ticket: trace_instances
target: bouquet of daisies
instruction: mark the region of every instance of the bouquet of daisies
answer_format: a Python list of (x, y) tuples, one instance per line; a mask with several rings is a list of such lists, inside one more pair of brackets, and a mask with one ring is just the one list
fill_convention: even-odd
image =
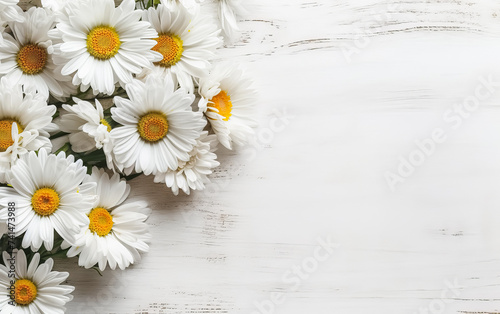
[(158, 188), (171, 190), (175, 195), (204, 189), (214, 168), (219, 165), (215, 152), (219, 144), (229, 149), (245, 145), (254, 134), (254, 92), (241, 67), (214, 61), (225, 40), (233, 40), (238, 31), (237, 17), (245, 12), (238, 1), (222, 0), (217, 2), (218, 12), (213, 12), (195, 1), (124, 0), (117, 5), (113, 0), (42, 0), (41, 6), (22, 11), (16, 0), (0, 0), (0, 248), (0, 313), (63, 313), (74, 287), (62, 284), (70, 274), (53, 270), (55, 256), (76, 257), (80, 266), (98, 270), (125, 268), (141, 259), (141, 254), (148, 251), (151, 238), (146, 221), (151, 211), (144, 200), (129, 198), (130, 187), (126, 182), (141, 174), (152, 177)]

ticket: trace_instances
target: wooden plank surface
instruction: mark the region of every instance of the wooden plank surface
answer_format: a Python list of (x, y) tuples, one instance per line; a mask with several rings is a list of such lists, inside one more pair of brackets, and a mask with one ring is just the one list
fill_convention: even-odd
[[(167, 188), (152, 183), (152, 177), (141, 177), (131, 182), (134, 196), (146, 198), (154, 210), (149, 222), (153, 236), (151, 250), (140, 263), (124, 271), (106, 271), (103, 276), (77, 268), (75, 260), (56, 262), (56, 269), (71, 272), (68, 282), (76, 287), (74, 301), (68, 305), (68, 313), (141, 313), (332, 314), (500, 313), (500, 87), (500, 46), (500, 2), (491, 0), (429, 0), (425, 1), (337, 0), (247, 0), (251, 13), (242, 23), (241, 41), (220, 50), (220, 58), (245, 63), (259, 90), (260, 125), (256, 141), (240, 152), (219, 151), (221, 164), (207, 193), (174, 197)], [(214, 2), (204, 4), (205, 10), (214, 10)], [(477, 89), (483, 92), (476, 105)]]

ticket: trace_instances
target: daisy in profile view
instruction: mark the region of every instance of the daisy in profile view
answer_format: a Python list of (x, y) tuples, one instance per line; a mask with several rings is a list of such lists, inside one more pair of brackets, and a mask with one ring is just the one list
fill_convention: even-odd
[[(63, 272), (52, 271), (54, 263), (51, 258), (40, 264), (40, 253), (34, 254), (29, 264), (26, 255), (23, 250), (20, 250), (13, 254), (12, 260), (15, 260), (15, 269), (14, 278), (8, 276), (12, 274), (5, 264), (11, 266), (11, 257), (5, 250), (2, 255), (4, 265), (0, 265), (0, 314), (38, 314), (42, 313), (53, 314), (64, 314), (66, 309), (64, 306), (74, 298), (70, 293), (74, 291), (74, 287), (67, 285), (61, 285), (68, 279), (69, 273)], [(12, 298), (10, 291), (12, 280), (14, 288)]]
[(0, 183), (6, 183), (5, 175), (21, 156), (26, 154), (31, 151), (36, 151), (40, 149), (50, 149), (52, 145), (49, 139), (49, 132), (56, 131), (57, 127), (51, 120), (56, 111), (56, 107), (52, 105), (47, 105), (45, 96), (38, 93), (23, 93), (21, 85), (17, 84), (13, 85), (9, 83), (6, 77), (0, 78)]
[(114, 170), (112, 150), (113, 147), (110, 132), (112, 127), (104, 117), (104, 111), (102, 106), (98, 99), (95, 99), (95, 106), (88, 101), (82, 100), (73, 97), (74, 105), (63, 104), (58, 124), (61, 131), (69, 133), (69, 141), (74, 152), (91, 152), (102, 148), (105, 155), (108, 168)]
[(191, 190), (202, 190), (205, 188), (205, 184), (210, 182), (208, 175), (212, 174), (212, 169), (218, 166), (219, 162), (216, 160), (217, 156), (214, 152), (216, 148), (217, 142), (215, 135), (209, 135), (205, 130), (197, 140), (197, 143), (191, 152), (189, 153), (190, 157), (189, 161), (179, 163), (179, 167), (175, 170), (169, 170), (164, 173), (158, 173), (155, 177), (154, 181), (157, 183), (162, 182), (172, 189), (174, 195), (178, 195), (179, 191), (180, 190), (189, 195)]
[(255, 92), (251, 86), (252, 82), (245, 77), (242, 69), (228, 64), (218, 64), (212, 70), (209, 76), (200, 80), (199, 94), (202, 95), (198, 105), (200, 111), (204, 112), (220, 143), (228, 149), (233, 149), (233, 146), (242, 146), (247, 143), (254, 134), (253, 128), (257, 125), (254, 117), (255, 111)]

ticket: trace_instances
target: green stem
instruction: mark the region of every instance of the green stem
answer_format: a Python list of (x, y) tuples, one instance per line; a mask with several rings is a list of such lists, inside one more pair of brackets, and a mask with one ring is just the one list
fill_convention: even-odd
[(143, 173), (136, 173), (134, 174), (129, 175), (127, 176), (123, 176), (123, 175), (120, 177), (125, 178), (126, 181), (130, 181), (140, 176)]
[(50, 137), (51, 140), (56, 139), (63, 136), (68, 135), (68, 133), (62, 132), (62, 131), (55, 134)]
[(63, 151), (67, 153), (72, 151), (71, 150), (70, 143), (66, 143), (53, 154), (57, 154), (56, 155), (59, 153)]

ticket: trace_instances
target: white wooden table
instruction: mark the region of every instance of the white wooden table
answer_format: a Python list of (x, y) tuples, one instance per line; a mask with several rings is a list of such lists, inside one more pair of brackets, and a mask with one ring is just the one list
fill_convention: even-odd
[[(149, 221), (153, 238), (150, 251), (140, 263), (124, 271), (106, 271), (103, 277), (92, 271), (78, 269), (75, 260), (56, 263), (56, 269), (72, 272), (67, 283), (76, 286), (74, 301), (69, 304), (68, 313), (128, 313), (333, 314), (500, 313), (500, 86), (483, 86), (482, 80), (500, 81), (500, 2), (493, 0), (410, 0), (393, 2), (378, 0), (247, 0), (252, 11), (242, 24), (242, 41), (221, 51), (221, 56), (247, 65), (259, 91), (260, 126), (257, 141), (247, 149), (236, 153), (220, 150), (220, 165), (208, 192), (176, 197), (165, 187), (153, 184), (151, 177), (132, 180), (133, 195), (146, 198), (154, 211)], [(338, 244), (324, 249), (318, 243), (330, 241)]]

